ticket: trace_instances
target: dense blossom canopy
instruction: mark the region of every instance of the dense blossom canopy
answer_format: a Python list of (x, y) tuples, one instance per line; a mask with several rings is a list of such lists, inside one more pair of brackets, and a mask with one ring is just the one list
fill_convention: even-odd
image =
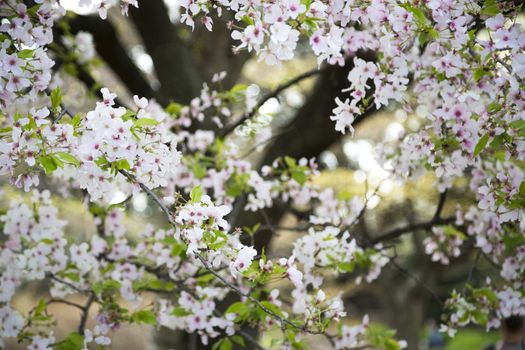
[[(146, 323), (199, 334), (202, 343), (214, 342), (223, 350), (242, 342), (261, 348), (242, 326), (280, 330), (284, 335), (275, 340), (284, 348), (302, 348), (304, 334), (322, 334), (339, 350), (370, 344), (379, 348), (400, 349), (407, 345), (403, 340), (395, 340), (389, 332), (371, 337), (367, 330), (368, 316), (351, 327), (340, 322), (347, 317), (341, 296), (323, 289), (326, 276), (358, 271), (356, 282), (372, 282), (392, 259), (392, 251), (379, 240), (369, 243), (353, 229), (366, 207), (367, 198), (341, 198), (331, 189), (321, 189), (310, 180), (319, 172), (315, 160), (282, 157), (258, 170), (246, 161), (229, 135), (193, 127), (208, 118), (222, 131), (233, 125), (240, 137), (257, 137), (268, 128), (267, 118), (259, 113), (258, 88), (239, 85), (230, 90), (219, 89), (224, 73), (217, 74), (188, 107), (174, 103), (164, 108), (153, 100), (134, 96), (134, 106), (124, 107), (109, 89), (101, 88), (101, 97), (92, 110), (73, 115), (62, 101), (61, 82), (53, 69), (60, 50), (54, 44), (54, 30), (67, 13), (56, 0), (0, 0), (0, 115), (0, 172), (16, 187), (32, 193), (30, 200), (13, 200), (0, 218), (5, 238), (0, 250), (0, 342), (15, 337), (31, 349), (84, 349), (92, 343), (110, 347), (110, 333), (122, 323)], [(353, 122), (367, 111), (396, 104), (425, 118), (421, 128), (380, 147), (380, 159), (393, 178), (408, 180), (433, 171), (439, 192), (445, 193), (457, 179), (466, 178), (476, 203), (468, 207), (458, 206), (455, 217), (445, 220), (437, 213), (424, 247), (433, 260), (447, 265), (460, 254), (465, 241), (471, 236), (478, 251), (500, 269), (501, 279), (450, 294), (441, 330), (453, 336), (457, 328), (473, 323), (489, 328), (499, 327), (500, 318), (525, 314), (525, 183), (525, 30), (516, 20), (520, 10), (513, 2), (479, 1), (346, 0), (208, 1), (182, 0), (180, 21), (193, 28), (201, 22), (210, 32), (226, 11), (234, 14), (230, 35), (238, 44), (233, 50), (253, 52), (270, 66), (294, 58), (299, 40), (307, 41), (320, 66), (352, 64), (344, 99), (338, 97), (331, 118), (337, 131), (354, 133)], [(305, 234), (295, 241), (292, 256), (269, 257), (253, 248), (230, 223), (236, 198), (246, 197), (244, 211), (261, 211), (280, 203), (313, 207)], [(64, 230), (66, 222), (52, 202), (50, 191), (36, 189), (43, 180), (63, 184), (62, 196), (81, 193), (94, 218), (99, 232), (83, 242), (67, 240)], [(136, 241), (129, 238), (123, 224), (124, 212), (116, 205), (109, 205), (117, 192), (132, 196), (144, 191), (166, 216), (166, 227), (148, 226)], [(78, 332), (57, 340), (47, 305), (77, 293), (88, 296), (88, 305), (76, 305), (85, 315)], [(12, 307), (11, 300), (23, 282), (48, 279), (51, 299), (43, 299), (25, 315)], [(96, 55), (90, 34), (64, 35), (64, 44), (74, 62), (87, 63)], [(119, 5), (126, 16), (129, 6), (139, 7), (137, 0), (79, 0), (79, 6), (93, 6), (106, 19), (108, 6)], [(286, 279), (293, 288), (291, 306), (281, 300), (278, 289), (269, 290), (265, 284), (275, 279)], [(221, 314), (215, 306), (232, 291), (241, 298)], [(84, 327), (90, 304), (100, 304), (94, 329)], [(159, 293), (154, 305), (144, 308), (141, 303), (146, 292)], [(369, 61), (357, 56), (358, 52), (371, 52)], [(122, 298), (131, 306), (127, 310), (118, 303)], [(258, 230), (248, 227), (250, 237)]]

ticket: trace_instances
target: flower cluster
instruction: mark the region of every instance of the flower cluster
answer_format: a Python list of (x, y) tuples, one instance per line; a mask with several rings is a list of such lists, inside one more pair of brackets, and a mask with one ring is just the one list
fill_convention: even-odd
[(432, 255), (432, 261), (438, 261), (441, 263), (446, 265), (450, 263), (450, 257), (458, 257), (461, 253), (460, 248), (465, 238), (464, 234), (450, 226), (443, 227), (432, 227), (432, 236), (427, 237), (424, 242), (426, 254)]

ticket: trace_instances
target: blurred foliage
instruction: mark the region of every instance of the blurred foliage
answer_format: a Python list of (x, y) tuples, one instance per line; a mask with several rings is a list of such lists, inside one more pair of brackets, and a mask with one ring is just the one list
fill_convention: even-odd
[(496, 343), (500, 338), (499, 334), (496, 332), (491, 332), (487, 333), (482, 330), (468, 329), (463, 329), (452, 339), (450, 340), (445, 349), (446, 350), (483, 350), (488, 345)]

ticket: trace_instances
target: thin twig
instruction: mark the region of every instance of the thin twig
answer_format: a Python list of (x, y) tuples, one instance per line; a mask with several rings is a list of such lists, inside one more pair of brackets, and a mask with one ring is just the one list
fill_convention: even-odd
[(476, 268), (482, 253), (481, 249), (480, 248), (477, 252), (474, 262), (470, 269), (462, 291), (462, 294), (465, 294), (467, 286), (469, 285), (472, 279), (474, 271)]
[(84, 306), (67, 300), (61, 299), (51, 299), (46, 302), (46, 305), (54, 304), (61, 303), (59, 304), (64, 304), (75, 307), (81, 310), (83, 310)]
[(246, 114), (233, 124), (225, 128), (221, 135), (223, 138), (229, 134), (239, 126), (248, 120), (254, 117), (258, 111), (260, 107), (270, 99), (276, 97), (283, 91), (305, 79), (321, 73), (326, 70), (326, 68), (320, 69), (316, 68), (306, 72), (277, 87), (277, 88), (270, 93), (263, 97), (259, 102), (250, 112)]
[[(494, 57), (495, 61), (501, 64), (508, 72), (512, 74), (512, 67), (510, 66), (506, 63), (500, 58), (495, 55)], [(525, 85), (525, 83), (521, 78), (516, 75), (515, 76), (516, 79), (521, 85)]]
[(278, 133), (274, 134), (268, 138), (259, 142), (251, 147), (251, 148), (241, 155), (236, 157), (235, 159), (238, 160), (246, 158), (259, 148), (274, 140), (279, 137), (283, 136), (283, 135), (292, 131), (294, 129), (291, 127), (287, 127), (289, 128), (285, 129)]
[(78, 287), (72, 283), (67, 281), (60, 278), (55, 275), (49, 275), (50, 278), (73, 289), (82, 294), (87, 294), (89, 293), (91, 294), (94, 293), (90, 290), (86, 290), (79, 287)]
[(394, 259), (390, 259), (390, 264), (391, 264), (408, 277), (415, 281), (418, 285), (428, 292), (433, 298), (441, 304), (443, 304), (443, 302), (435, 292), (429, 287), (419, 278), (406, 269), (399, 265)]
[(391, 240), (397, 238), (403, 234), (419, 230), (426, 230), (430, 229), (435, 226), (440, 225), (449, 224), (455, 221), (455, 217), (451, 216), (446, 218), (440, 218), (446, 201), (447, 195), (447, 191), (444, 191), (440, 196), (435, 212), (431, 220), (427, 222), (419, 223), (396, 229), (390, 231), (377, 237), (372, 239), (370, 243), (374, 244), (388, 240)]
[[(343, 227), (341, 227), (339, 237), (341, 237), (345, 231), (348, 231), (362, 219), (366, 211), (369, 202), (371, 198), (372, 198), (378, 194), (380, 187), (383, 182), (384, 181), (381, 181), (374, 190), (373, 193), (369, 196), (367, 195), (368, 189), (368, 181), (365, 188), (365, 200), (363, 204), (363, 206), (357, 216), (347, 225)], [(366, 237), (362, 237), (368, 242), (370, 240)]]

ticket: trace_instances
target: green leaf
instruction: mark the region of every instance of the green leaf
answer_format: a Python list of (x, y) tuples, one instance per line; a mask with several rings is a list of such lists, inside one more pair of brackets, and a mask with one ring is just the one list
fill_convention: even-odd
[(44, 169), (47, 175), (51, 173), (58, 168), (56, 164), (51, 156), (43, 156), (38, 159), (38, 160), (41, 165)]
[(521, 136), (525, 136), (525, 120), (517, 120), (510, 123), (511, 128), (515, 129), (516, 130), (518, 135)]
[(489, 74), (490, 73), (486, 71), (482, 68), (476, 68), (473, 72), (473, 78), (475, 82), (477, 82), (484, 76)]
[(397, 341), (394, 339), (387, 339), (384, 344), (384, 349), (387, 350), (401, 350), (401, 348)]
[(172, 250), (171, 252), (172, 256), (177, 256), (184, 257), (186, 253), (187, 247), (185, 244), (180, 243), (176, 243), (172, 245)]
[(95, 160), (95, 164), (102, 168), (106, 167), (109, 164), (107, 159), (103, 156)]
[(438, 39), (440, 37), (440, 33), (436, 29), (432, 28), (428, 30), (428, 34), (429, 38), (434, 39)]
[(192, 165), (192, 171), (195, 176), (197, 179), (201, 179), (206, 176), (206, 172), (207, 172), (205, 167), (197, 161)]
[(35, 309), (34, 314), (35, 316), (39, 316), (44, 314), (46, 307), (46, 300), (43, 298), (42, 297), (39, 301), (39, 302)]
[(249, 25), (254, 25), (254, 22), (252, 18), (248, 16), (244, 16), (240, 19), (244, 22)]
[(203, 192), (202, 188), (199, 184), (198, 186), (194, 187), (191, 192), (190, 195), (191, 201), (192, 203), (196, 203), (200, 202)]
[(80, 166), (80, 162), (77, 158), (70, 154), (65, 152), (58, 152), (54, 154), (63, 161), (63, 162), (74, 165), (77, 167)]
[(421, 9), (413, 7), (410, 10), (416, 20), (419, 24), (424, 24), (428, 21), (427, 20), (424, 13)]
[(465, 238), (466, 240), (466, 235), (462, 232), (453, 226), (452, 225), (448, 225), (444, 227), (444, 234), (450, 237), (457, 237), (464, 240)]
[(178, 116), (181, 111), (183, 107), (184, 106), (180, 104), (175, 102), (173, 102), (169, 104), (165, 109), (166, 112), (173, 116)]
[(28, 59), (33, 57), (34, 50), (30, 49), (25, 49), (18, 52), (17, 55), (20, 59)]
[(492, 114), (497, 112), (501, 110), (502, 109), (502, 105), (496, 102), (491, 102), (493, 103), (489, 104), (488, 109), (487, 107), (488, 112)]
[(148, 118), (140, 118), (134, 122), (134, 126), (136, 127), (155, 126), (161, 124), (156, 120)]
[(127, 110), (126, 111), (121, 117), (124, 121), (126, 121), (134, 117), (135, 115), (135, 113), (133, 111)]
[(111, 292), (119, 290), (121, 286), (121, 282), (114, 280), (107, 280), (101, 283), (97, 283), (92, 286), (92, 290), (96, 293), (99, 294), (107, 292)]
[(57, 167), (63, 168), (64, 166), (64, 162), (55, 155), (53, 154), (54, 155), (50, 155), (50, 156), (55, 164), (56, 164)]
[(248, 88), (248, 85), (244, 84), (235, 84), (230, 90), (231, 93), (240, 93), (244, 91)]
[(170, 313), (175, 316), (180, 317), (186, 316), (191, 314), (191, 312), (179, 306), (178, 306), (174, 308), (174, 310)]
[(244, 347), (245, 347), (245, 342), (243, 337), (239, 335), (235, 335), (230, 338), (234, 343), (235, 343)]
[(234, 99), (232, 100), (237, 100), (241, 99), (244, 95), (245, 92), (248, 87), (248, 85), (244, 84), (236, 84), (236, 85), (232, 87), (228, 93), (229, 98)]
[(355, 263), (351, 262), (341, 262), (337, 264), (338, 269), (343, 272), (351, 272), (353, 271), (355, 267)]
[(401, 8), (402, 7), (413, 15), (415, 21), (419, 28), (420, 27), (425, 27), (428, 21), (426, 17), (424, 11), (419, 8), (413, 6), (407, 3), (401, 5)]
[(219, 348), (219, 350), (231, 350), (233, 347), (233, 343), (228, 338), (224, 338), (226, 339), (223, 339)]
[(473, 315), (474, 319), (476, 323), (482, 326), (485, 326), (487, 323), (489, 319), (487, 314), (479, 310), (474, 310)]
[(106, 214), (106, 212), (105, 208), (93, 202), (91, 204), (90, 202), (89, 209), (90, 213), (96, 216), (98, 216), (100, 217)]
[(489, 16), (495, 16), (500, 13), (498, 5), (496, 1), (497, 0), (485, 0), (481, 11), (481, 14)]
[(79, 126), (81, 122), (81, 118), (80, 114), (76, 114), (71, 121), (71, 123), (75, 128)]
[(62, 95), (60, 90), (61, 89), (57, 87), (52, 91), (50, 95), (51, 103), (51, 108), (54, 110), (58, 109), (62, 100)]
[(122, 159), (116, 162), (116, 167), (120, 170), (129, 170), (132, 168), (126, 159)]
[(53, 240), (48, 238), (44, 238), (39, 241), (41, 242), (48, 245), (52, 245), (56, 242)]
[(268, 301), (261, 301), (261, 304), (269, 310), (273, 312), (281, 317), (285, 317), (284, 316), (280, 309), (274, 304)]
[(70, 333), (66, 339), (55, 346), (55, 350), (82, 350), (84, 341), (84, 336), (83, 336), (76, 332), (72, 332), (74, 333)]
[(157, 321), (155, 313), (151, 310), (140, 310), (131, 315), (132, 321), (139, 324), (142, 323), (153, 325), (157, 325)]
[(296, 169), (292, 170), (291, 171), (291, 177), (302, 186), (304, 185), (307, 179), (307, 176), (303, 171)]
[(430, 38), (426, 32), (422, 32), (419, 36), (418, 38), (419, 42), (419, 45), (422, 47), (428, 42)]
[(80, 277), (78, 273), (72, 272), (66, 272), (61, 274), (64, 277), (74, 282), (80, 282)]
[(233, 313), (237, 315), (237, 318), (241, 319), (250, 312), (250, 308), (249, 307), (246, 303), (242, 302), (236, 302), (229, 306), (225, 313)]
[(474, 157), (478, 156), (480, 152), (484, 149), (489, 139), (489, 135), (488, 133), (483, 136), (482, 136), (476, 145), (474, 151)]
[(293, 158), (285, 155), (284, 160), (286, 164), (289, 168), (295, 168), (297, 165), (296, 160)]
[(495, 136), (493, 140), (490, 144), (490, 147), (493, 148), (497, 148), (501, 146), (505, 140), (504, 134), (500, 134), (500, 135)]

